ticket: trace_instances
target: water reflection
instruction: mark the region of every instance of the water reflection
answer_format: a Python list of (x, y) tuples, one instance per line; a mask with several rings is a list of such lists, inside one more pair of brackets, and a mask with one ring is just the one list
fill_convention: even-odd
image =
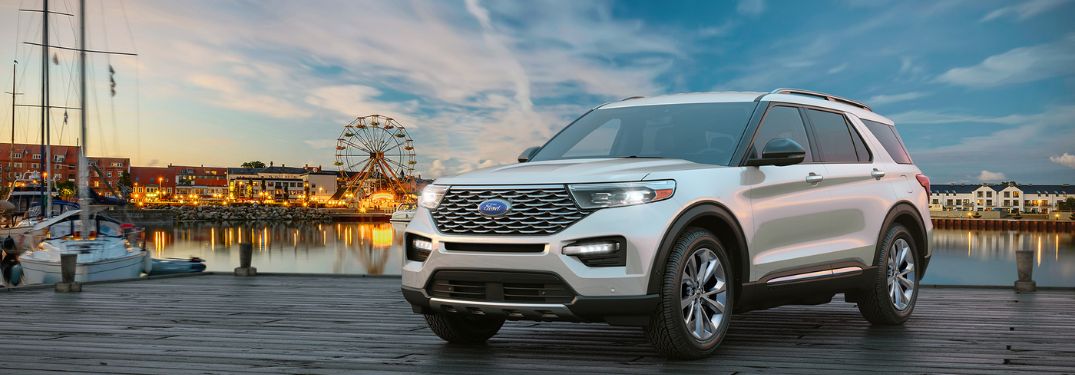
[[(253, 264), (261, 272), (398, 275), (401, 268), (403, 224), (365, 222), (361, 223), (275, 223), (232, 225), (196, 223), (164, 228), (151, 228), (147, 248), (154, 250), (154, 257), (200, 257), (206, 259), (209, 271), (229, 272), (238, 265), (238, 243), (242, 238), (254, 244)], [(1035, 267), (1033, 276), (1039, 286), (1058, 286), (1075, 287), (1075, 244), (1071, 233), (996, 231), (975, 231), (946, 229), (935, 231), (932, 247), (934, 255), (923, 283), (953, 285), (987, 285), (1010, 286), (1016, 280), (1015, 249), (1028, 249), (1034, 251)]]
[(147, 246), (157, 258), (177, 257), (184, 258), (195, 256), (205, 259), (209, 271), (230, 272), (238, 263), (238, 242), (249, 242), (253, 244), (254, 252), (252, 264), (262, 272), (358, 274), (399, 274), (401, 261), (399, 249), (402, 243), (403, 224), (362, 222), (364, 223), (281, 223), (236, 224), (202, 223), (180, 224), (173, 227), (150, 228)]
[(924, 282), (932, 284), (981, 285), (997, 285), (1010, 286), (1017, 277), (1015, 265), (1016, 251), (1020, 249), (1031, 250), (1034, 254), (1034, 279), (1039, 286), (1056, 286), (1075, 287), (1075, 246), (1072, 233), (1002, 231), (946, 230), (935, 230), (933, 241), (934, 255)]

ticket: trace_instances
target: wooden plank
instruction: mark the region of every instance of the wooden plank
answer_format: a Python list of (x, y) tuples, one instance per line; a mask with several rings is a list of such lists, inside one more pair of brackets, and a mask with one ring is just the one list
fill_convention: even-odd
[(106, 373), (268, 373), (429, 372), (466, 373), (486, 372), (611, 373), (776, 371), (783, 373), (862, 372), (896, 368), (898, 372), (995, 373), (1072, 373), (1075, 366), (1075, 293), (1061, 289), (1021, 295), (1001, 288), (923, 288), (914, 317), (901, 327), (872, 327), (860, 318), (853, 304), (838, 302), (817, 306), (792, 306), (735, 316), (727, 339), (714, 357), (692, 362), (667, 361), (659, 356), (636, 328), (591, 324), (511, 322), (486, 346), (462, 347), (442, 343), (400, 297), (398, 278), (354, 278), (312, 275), (239, 278), (223, 275), (90, 285), (80, 294), (56, 294), (46, 290), (17, 290), (2, 294), (5, 320), (0, 321), (0, 330), (16, 340), (20, 352), (0, 352), (6, 370), (28, 372), (72, 371)]

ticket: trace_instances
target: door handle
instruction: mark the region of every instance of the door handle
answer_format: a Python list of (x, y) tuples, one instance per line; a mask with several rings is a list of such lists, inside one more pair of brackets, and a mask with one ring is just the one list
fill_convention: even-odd
[(810, 172), (808, 176), (806, 178), (806, 182), (815, 185), (823, 181), (824, 177), (813, 172)]
[(874, 168), (871, 173), (870, 175), (877, 180), (881, 180), (886, 174), (885, 172), (878, 169)]

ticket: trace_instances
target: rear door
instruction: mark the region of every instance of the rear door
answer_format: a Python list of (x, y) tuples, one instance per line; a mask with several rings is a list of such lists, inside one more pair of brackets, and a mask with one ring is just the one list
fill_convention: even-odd
[(812, 136), (816, 141), (819, 162), (825, 165), (827, 172), (823, 194), (832, 236), (828, 245), (830, 251), (820, 257), (826, 261), (835, 263), (873, 265), (877, 238), (887, 212), (893, 206), (895, 195), (891, 186), (901, 184), (902, 176), (890, 174), (890, 168), (876, 162), (880, 160), (863, 139), (862, 130), (855, 126), (844, 113), (817, 108), (805, 108), (804, 113)]

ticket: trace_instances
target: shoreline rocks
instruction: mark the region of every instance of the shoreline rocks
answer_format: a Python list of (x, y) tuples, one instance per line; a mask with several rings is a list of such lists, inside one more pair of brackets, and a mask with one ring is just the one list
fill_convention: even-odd
[(299, 221), (327, 221), (331, 219), (328, 214), (317, 208), (272, 206), (251, 205), (249, 206), (173, 206), (151, 207), (146, 208), (170, 211), (174, 216), (175, 221)]

